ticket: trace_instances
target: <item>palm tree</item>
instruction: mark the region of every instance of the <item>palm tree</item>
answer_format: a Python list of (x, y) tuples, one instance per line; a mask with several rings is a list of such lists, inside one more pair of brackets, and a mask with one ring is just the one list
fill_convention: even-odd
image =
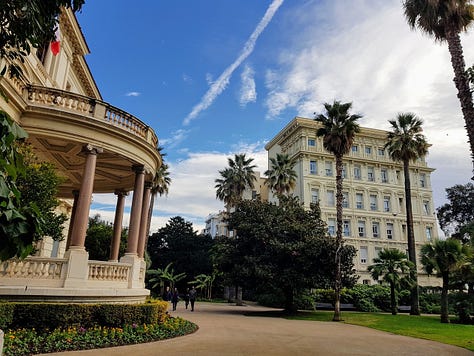
[(470, 0), (407, 0), (403, 3), (406, 18), (409, 25), (413, 30), (416, 26), (422, 31), (434, 37), (436, 41), (443, 42), (447, 42), (449, 51), (451, 56), (451, 61), (454, 72), (454, 79), (455, 85), (458, 91), (458, 97), (460, 101), (467, 131), (474, 165), (474, 106), (472, 100), (472, 95), (469, 85), (469, 78), (465, 68), (465, 64), (462, 47), (460, 39), (460, 33), (467, 30), (474, 20), (474, 6)]
[(288, 154), (281, 154), (277, 153), (276, 158), (270, 158), (271, 168), (264, 173), (264, 174), (268, 176), (267, 184), (269, 185), (271, 189), (275, 191), (278, 197), (286, 193), (288, 194), (294, 189), (296, 184), (297, 174), (294, 169), (295, 163), (297, 162), (289, 158)]
[(422, 246), (421, 253), (421, 261), (427, 274), (431, 274), (435, 271), (437, 276), (442, 278), (441, 311), (441, 323), (449, 323), (448, 304), (448, 293), (450, 278), (450, 274), (459, 268), (459, 263), (464, 260), (464, 256), (461, 243), (458, 240), (451, 238), (444, 240), (437, 240), (431, 243)]
[(219, 171), (221, 178), (216, 179), (216, 197), (225, 203), (228, 209), (228, 210), (236, 205), (242, 198), (243, 193), (247, 187), (253, 188), (256, 180), (254, 169), (256, 165), (251, 165), (253, 158), (249, 158), (247, 159), (245, 154), (236, 154), (234, 159), (228, 158), (228, 166), (223, 170)]
[[(225, 203), (228, 213), (240, 201), (245, 190), (248, 187), (252, 189), (256, 180), (254, 169), (256, 166), (251, 164), (254, 158), (249, 158), (247, 159), (245, 154), (235, 154), (234, 159), (228, 157), (228, 167), (220, 171), (221, 178), (217, 178), (215, 181), (216, 195), (217, 198)], [(237, 305), (242, 305), (241, 289), (236, 285), (236, 293)]]
[(403, 283), (409, 284), (409, 275), (403, 278), (399, 275), (409, 273), (413, 265), (407, 258), (406, 254), (396, 249), (384, 249), (380, 252), (378, 257), (373, 259), (374, 264), (369, 266), (368, 270), (371, 274), (372, 278), (376, 280), (383, 275), (382, 280), (389, 283), (391, 296), (391, 311), (392, 315), (397, 315), (398, 291)]
[(412, 113), (402, 113), (398, 115), (396, 120), (389, 120), (393, 131), (388, 133), (385, 147), (388, 151), (389, 156), (395, 161), (399, 161), (403, 162), (404, 172), (405, 200), (406, 208), (408, 251), (409, 259), (413, 264), (412, 276), (415, 283), (411, 290), (411, 309), (410, 313), (413, 315), (419, 315), (419, 293), (417, 281), (416, 258), (416, 250), (413, 226), (413, 217), (411, 199), (411, 188), (409, 166), (410, 162), (425, 156), (428, 151), (428, 144), (425, 137), (422, 133), (422, 120), (418, 118)]
[(361, 131), (357, 121), (362, 116), (354, 114), (349, 116), (349, 111), (353, 103), (341, 103), (335, 100), (332, 105), (328, 103), (324, 104), (327, 116), (320, 114), (315, 117), (315, 121), (319, 122), (322, 126), (318, 128), (316, 134), (323, 137), (323, 145), (326, 150), (334, 154), (336, 161), (336, 202), (337, 222), (336, 245), (337, 243), (336, 258), (335, 297), (335, 309), (333, 321), (341, 321), (340, 310), (340, 294), (342, 285), (341, 270), (341, 251), (343, 242), (342, 235), (342, 219), (343, 209), (342, 205), (343, 201), (342, 185), (343, 181), (342, 173), (343, 169), (343, 156), (349, 152), (353, 143), (355, 134)]
[(167, 195), (169, 191), (169, 187), (172, 181), (169, 175), (169, 166), (163, 162), (160, 167), (155, 173), (154, 178), (152, 182), (151, 193), (151, 199), (148, 214), (148, 220), (147, 232), (146, 236), (149, 236), (150, 231), (151, 219), (153, 213), (154, 203), (155, 198), (158, 194), (161, 198), (162, 195)]

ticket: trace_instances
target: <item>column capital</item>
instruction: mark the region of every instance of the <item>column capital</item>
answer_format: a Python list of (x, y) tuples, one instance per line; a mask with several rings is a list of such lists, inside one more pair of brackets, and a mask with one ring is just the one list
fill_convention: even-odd
[(135, 164), (137, 165), (132, 165), (132, 171), (133, 171), (137, 174), (141, 174), (145, 172), (144, 165)]
[(82, 152), (95, 155), (102, 153), (103, 153), (103, 148), (97, 147), (95, 147), (90, 144), (87, 144), (82, 147)]
[(118, 189), (117, 188), (114, 192), (115, 195), (120, 196), (128, 196), (129, 192), (124, 190)]
[(153, 187), (153, 183), (149, 181), (146, 181), (144, 185), (144, 188), (147, 189), (151, 189)]

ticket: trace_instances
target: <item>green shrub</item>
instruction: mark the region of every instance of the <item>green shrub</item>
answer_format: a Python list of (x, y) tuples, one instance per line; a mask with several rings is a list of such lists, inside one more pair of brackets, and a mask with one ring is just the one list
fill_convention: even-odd
[(162, 322), (167, 318), (166, 310), (168, 306), (166, 302), (155, 301), (139, 304), (76, 304), (54, 303), (12, 303), (14, 310), (13, 320), (9, 328), (33, 328), (40, 330), (73, 327), (91, 327), (98, 325), (113, 327), (119, 327), (129, 324), (154, 324)]
[(1, 302), (0, 305), (0, 329), (7, 329), (11, 324), (13, 319), (14, 311), (14, 305), (10, 303), (5, 303)]

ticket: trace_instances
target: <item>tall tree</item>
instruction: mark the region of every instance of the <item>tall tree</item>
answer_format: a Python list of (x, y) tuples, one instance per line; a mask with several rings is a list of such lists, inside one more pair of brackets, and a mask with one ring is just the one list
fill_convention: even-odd
[[(295, 312), (294, 296), (305, 289), (326, 286), (326, 280), (331, 279), (335, 270), (336, 241), (328, 236), (326, 224), (321, 220), (319, 207), (316, 203), (307, 211), (298, 201), (296, 197), (282, 196), (279, 205), (257, 200), (245, 200), (238, 203), (234, 212), (230, 215), (229, 224), (239, 231), (239, 239), (222, 239), (218, 241), (220, 256), (216, 259), (220, 269), (232, 282), (258, 292), (273, 290), (280, 291), (285, 298), (284, 308), (288, 312)], [(355, 282), (353, 265), (354, 248), (350, 246), (344, 246), (344, 255), (349, 263), (344, 263), (344, 281), (349, 288)]]
[(474, 107), (472, 99), (472, 94), (469, 85), (469, 78), (465, 68), (465, 64), (462, 47), (460, 39), (460, 33), (465, 31), (472, 23), (474, 19), (474, 6), (471, 0), (405, 0), (403, 4), (406, 18), (408, 23), (411, 28), (417, 27), (422, 31), (435, 38), (436, 41), (443, 42), (447, 42), (454, 74), (454, 79), (455, 85), (458, 91), (458, 97), (460, 101), (471, 150), (471, 156), (473, 160), (473, 171), (474, 169)]
[(220, 173), (221, 178), (216, 179), (216, 197), (225, 203), (229, 211), (236, 203), (242, 199), (243, 193), (247, 187), (252, 188), (254, 187), (254, 183), (256, 179), (254, 170), (256, 166), (252, 164), (254, 158), (246, 158), (246, 154), (236, 154), (234, 159), (228, 157), (228, 167), (218, 172)]
[(474, 183), (468, 183), (464, 185), (458, 184), (446, 189), (447, 197), (450, 201), (437, 209), (437, 215), (440, 226), (444, 233), (448, 236), (455, 237), (463, 242), (474, 241), (474, 232), (470, 226), (474, 224)]
[(413, 217), (411, 197), (411, 191), (410, 172), (409, 168), (410, 162), (425, 156), (428, 151), (428, 144), (425, 137), (422, 133), (422, 120), (418, 118), (412, 113), (402, 113), (398, 115), (396, 120), (388, 120), (392, 127), (392, 131), (388, 133), (385, 148), (388, 152), (389, 156), (395, 161), (399, 161), (403, 162), (404, 174), (405, 202), (406, 206), (407, 234), (409, 259), (413, 264), (412, 276), (415, 283), (411, 290), (411, 315), (420, 315), (419, 304), (419, 291), (417, 279), (417, 269), (416, 247), (413, 226)]
[(342, 233), (343, 225), (342, 217), (343, 213), (343, 178), (342, 174), (343, 168), (343, 156), (349, 152), (352, 146), (354, 139), (356, 133), (360, 132), (360, 127), (357, 122), (361, 117), (361, 115), (353, 114), (348, 114), (352, 106), (352, 103), (341, 103), (335, 100), (333, 104), (325, 103), (324, 106), (326, 111), (326, 115), (320, 114), (315, 117), (315, 121), (319, 122), (321, 125), (316, 132), (317, 136), (323, 136), (323, 147), (335, 156), (336, 164), (336, 214), (337, 224), (336, 241), (337, 245), (336, 264), (335, 295), (335, 309), (333, 321), (341, 321), (340, 308), (341, 276), (341, 256), (339, 252), (342, 247), (343, 243)]
[(167, 195), (169, 191), (169, 187), (172, 181), (169, 175), (170, 175), (169, 170), (169, 166), (163, 162), (156, 172), (152, 182), (151, 193), (151, 197), (149, 209), (148, 214), (148, 219), (147, 236), (149, 236), (150, 230), (151, 219), (153, 214), (154, 205), (156, 196), (158, 195), (160, 196)]
[(267, 183), (271, 189), (275, 192), (278, 197), (286, 193), (288, 194), (294, 189), (296, 184), (297, 174), (294, 169), (296, 161), (290, 159), (288, 154), (283, 154), (277, 153), (276, 158), (270, 158), (271, 168), (266, 171), (264, 175), (267, 175), (268, 179)]
[(441, 323), (449, 323), (448, 304), (448, 294), (450, 278), (451, 273), (459, 268), (459, 264), (464, 257), (461, 243), (457, 240), (450, 238), (443, 240), (437, 240), (433, 242), (422, 246), (421, 261), (425, 270), (429, 274), (436, 272), (437, 276), (442, 278), (441, 311)]
[[(391, 311), (392, 315), (397, 315), (398, 293), (399, 289), (405, 281), (409, 281), (410, 274), (409, 273), (413, 265), (407, 258), (406, 254), (396, 249), (384, 249), (380, 252), (378, 257), (373, 259), (373, 264), (368, 267), (368, 271), (370, 272), (373, 279), (377, 281), (381, 276), (383, 281), (388, 283), (390, 287), (391, 299)], [(402, 278), (402, 274), (406, 274), (408, 275)]]
[[(98, 214), (89, 219), (89, 225), (86, 234), (85, 247), (89, 254), (89, 258), (92, 260), (107, 261), (110, 256), (110, 247), (114, 228), (112, 224), (102, 220), (100, 215)], [(121, 234), (119, 252), (119, 256), (122, 256), (125, 252), (128, 233), (128, 228), (123, 228)]]
[(150, 236), (148, 241), (147, 250), (152, 262), (152, 269), (164, 268), (170, 263), (172, 263), (177, 274), (184, 273), (188, 276), (187, 282), (191, 281), (196, 275), (203, 274), (210, 274), (212, 270), (209, 251), (213, 244), (212, 238), (208, 235), (201, 235), (194, 231), (192, 222), (187, 221), (179, 216), (170, 218), (166, 225)]
[[(31, 48), (38, 48), (50, 43), (55, 39), (55, 29), (57, 28), (59, 15), (61, 11), (61, 7), (66, 7), (71, 8), (75, 11), (80, 10), (85, 0), (17, 0), (13, 1), (0, 1), (0, 58), (5, 58), (11, 63), (10, 72), (13, 74), (20, 74), (19, 68), (15, 63), (16, 60), (23, 61), (26, 56), (31, 52)], [(6, 66), (1, 69), (1, 75), (5, 74)]]

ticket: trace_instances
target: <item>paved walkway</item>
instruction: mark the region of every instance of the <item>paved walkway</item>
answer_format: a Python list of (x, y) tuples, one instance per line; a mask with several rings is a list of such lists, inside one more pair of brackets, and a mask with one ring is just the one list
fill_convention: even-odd
[(249, 306), (240, 307), (227, 304), (196, 303), (195, 311), (185, 310), (181, 301), (176, 312), (170, 312), (174, 316), (180, 316), (199, 325), (199, 330), (193, 334), (173, 339), (144, 344), (102, 349), (53, 354), (48, 355), (84, 356), (88, 355), (113, 356), (125, 355), (141, 356), (164, 355), (168, 356), (177, 355), (320, 355), (423, 355), (441, 356), (474, 355), (474, 353), (464, 349), (435, 342), (396, 335), (363, 327), (339, 323), (289, 320), (277, 318), (245, 316), (245, 312), (268, 310), (268, 308)]

